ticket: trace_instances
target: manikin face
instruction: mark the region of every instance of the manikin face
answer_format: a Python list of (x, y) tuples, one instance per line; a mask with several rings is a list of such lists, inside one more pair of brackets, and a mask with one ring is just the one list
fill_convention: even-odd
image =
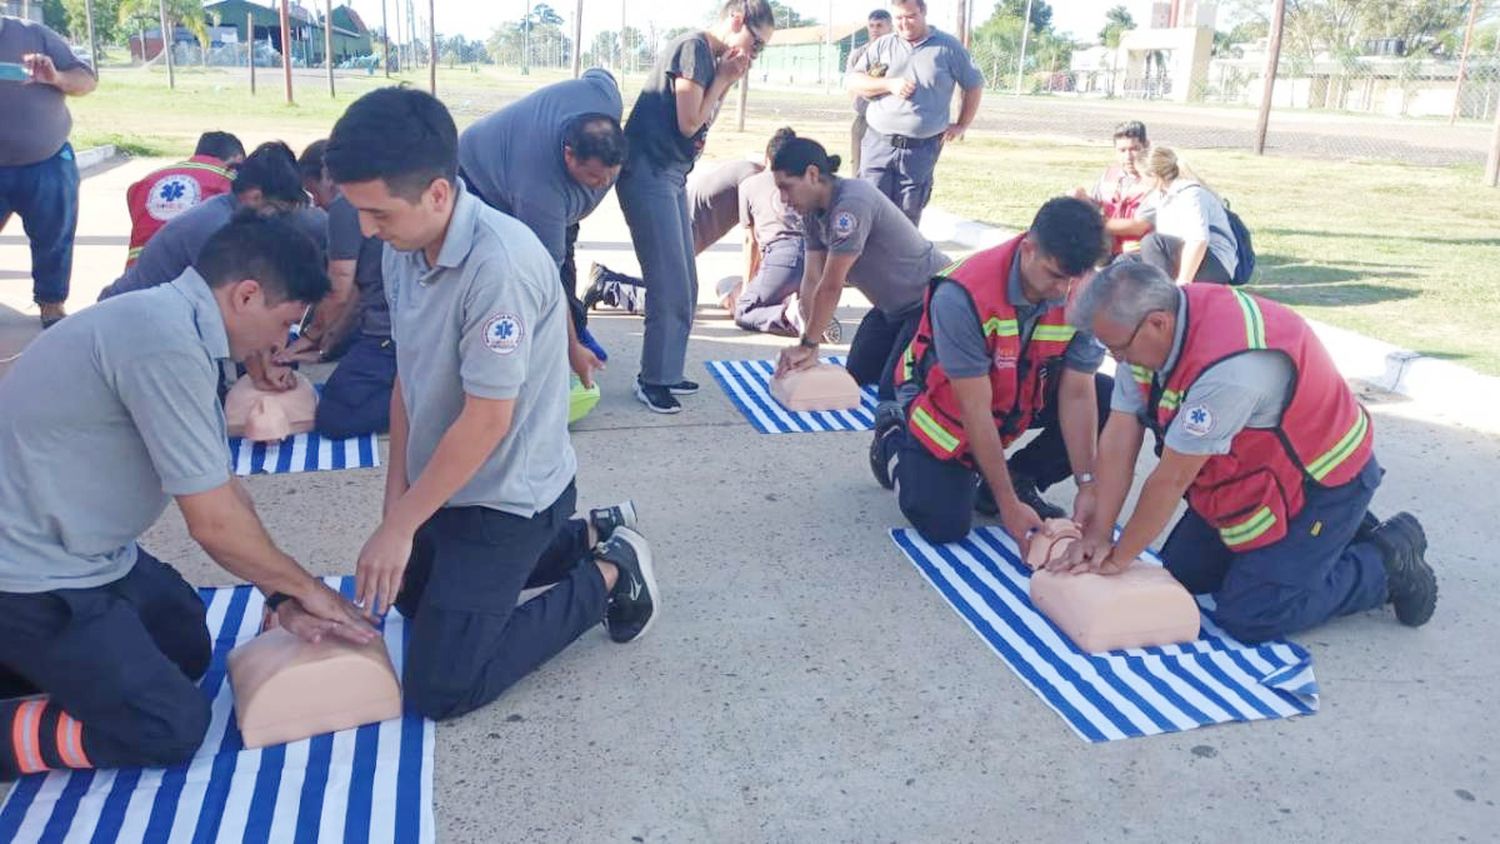
[(346, 199), (358, 210), (362, 234), (378, 237), (402, 252), (421, 250), (441, 240), (444, 235), (455, 197), (453, 187), (446, 179), (439, 178), (431, 182), (414, 201), (390, 191), (389, 186), (383, 179), (361, 182), (342, 183), (338, 186)]

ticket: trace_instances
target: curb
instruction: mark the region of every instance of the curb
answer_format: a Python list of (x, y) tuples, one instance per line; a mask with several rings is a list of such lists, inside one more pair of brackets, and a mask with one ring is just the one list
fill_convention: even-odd
[[(1500, 377), (1484, 375), (1467, 368), (1309, 318), (1309, 324), (1327, 348), (1340, 372), (1347, 378), (1363, 381), (1381, 391), (1436, 404), (1457, 417), (1470, 419), (1471, 424), (1489, 427), (1500, 413)], [(1012, 234), (1001, 228), (955, 215), (934, 207), (924, 210), (920, 228), (924, 236), (936, 243), (955, 244), (967, 250), (990, 248)]]
[(117, 148), (111, 144), (91, 148), (75, 153), (76, 165), (80, 171), (99, 166), (118, 156)]

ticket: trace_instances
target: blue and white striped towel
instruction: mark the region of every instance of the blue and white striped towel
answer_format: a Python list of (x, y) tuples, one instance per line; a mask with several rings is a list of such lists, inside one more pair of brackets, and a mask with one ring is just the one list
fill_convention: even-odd
[[(0, 842), (194, 842), (432, 842), (435, 836), (432, 800), (433, 723), (415, 715), (287, 744), (245, 751), (233, 715), (233, 698), (226, 674), (226, 656), (234, 646), (256, 635), (264, 600), (258, 591), (245, 586), (200, 590), (208, 608), (208, 625), (214, 641), (212, 665), (199, 685), (212, 702), (212, 718), (205, 744), (188, 764), (168, 769), (58, 772), (22, 777), (0, 810)], [(407, 629), (398, 612), (387, 617), (384, 633), (396, 670), (400, 673)], [(329, 584), (352, 596), (353, 578), (329, 578)]]
[(923, 575), (1020, 678), (1086, 740), (1095, 742), (1181, 731), (1212, 724), (1313, 714), (1319, 705), (1310, 654), (1295, 643), (1276, 641), (1250, 647), (1232, 638), (1204, 615), (1199, 639), (1189, 644), (1092, 654), (1081, 651), (1029, 602), (1029, 570), (1021, 561), (1014, 542), (998, 527), (981, 527), (960, 542), (932, 546), (911, 529), (891, 530), (893, 539)]
[[(775, 370), (775, 361), (709, 361), (707, 367), (735, 405), (760, 433), (788, 433), (873, 430), (876, 401), (875, 391), (868, 387), (862, 389), (862, 406), (849, 411), (825, 412), (790, 412), (774, 399), (769, 392), (769, 382)], [(824, 361), (842, 366), (846, 360), (841, 357), (829, 357)]]
[(237, 476), (267, 473), (282, 473), (378, 467), (380, 463), (376, 435), (372, 433), (343, 439), (330, 439), (312, 432), (295, 435), (279, 442), (255, 442), (236, 437), (229, 438), (232, 465)]

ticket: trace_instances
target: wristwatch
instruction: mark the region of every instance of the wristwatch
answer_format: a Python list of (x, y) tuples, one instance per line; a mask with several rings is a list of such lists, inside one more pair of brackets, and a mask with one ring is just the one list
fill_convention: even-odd
[(819, 347), (819, 341), (807, 335), (802, 335), (799, 340), (799, 346), (803, 348), (814, 349)]
[(1094, 483), (1096, 479), (1093, 473), (1089, 472), (1083, 472), (1075, 474), (1075, 481), (1078, 486), (1081, 486)]
[(264, 603), (265, 610), (269, 612), (276, 612), (279, 606), (286, 601), (291, 600), (291, 596), (284, 593), (276, 592), (266, 597)]

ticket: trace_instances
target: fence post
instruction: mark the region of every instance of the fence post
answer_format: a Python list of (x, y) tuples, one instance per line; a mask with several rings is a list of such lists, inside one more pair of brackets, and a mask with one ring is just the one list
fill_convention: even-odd
[(1018, 63), (1018, 76), (1016, 84), (1016, 96), (1021, 96), (1024, 77), (1024, 66), (1030, 29), (1030, 19), (1032, 11), (1032, 0), (1027, 0), (1023, 22), (1023, 30)]
[(325, 62), (327, 70), (330, 98), (336, 97), (335, 87), (333, 45), (332, 0), (325, 0)]
[[(175, 89), (175, 75), (171, 50), (171, 34), (168, 27), (168, 19), (166, 11), (165, 0), (158, 0), (159, 12), (162, 34), (162, 50), (165, 55), (169, 85), (169, 89)], [(142, 52), (144, 57), (144, 43), (142, 44)]]
[(428, 38), (429, 42), (429, 91), (435, 98), (436, 94), (437, 56), (436, 51), (435, 0), (429, 0)]
[(1455, 85), (1453, 106), (1450, 115), (1449, 125), (1453, 125), (1458, 117), (1461, 107), (1463, 88), (1476, 20), (1483, 0), (1470, 0), (1470, 7)]
[(584, 4), (583, 0), (577, 0), (575, 14), (572, 65), (572, 74), (575, 79), (580, 76), (582, 68), (581, 64), (582, 44), (582, 21)]
[(251, 11), (247, 15), (246, 40), (249, 69), (250, 91), (253, 97), (256, 93), (256, 76), (254, 54), (255, 37), (254, 30), (254, 15)]
[(294, 103), (290, 45), (290, 29), (287, 4), (288, 0), (280, 0), (279, 5), (280, 12), (281, 48), (286, 103), (290, 104)]
[(100, 58), (95, 34), (92, 4), (92, 0), (85, 0), (86, 25), (90, 48), (91, 61), (96, 78), (99, 74)]
[(1255, 147), (1256, 155), (1263, 155), (1265, 147), (1274, 86), (1279, 67), (1285, 11), (1285, 0), (1275, 0), (1271, 17), (1266, 65), (1264, 75), (1263, 93), (1258, 114)]
[(382, 32), (383, 46), (382, 63), (384, 67), (384, 74), (386, 78), (390, 78), (390, 51), (391, 43), (388, 20), (387, 10), (388, 0), (381, 0), (382, 4)]

